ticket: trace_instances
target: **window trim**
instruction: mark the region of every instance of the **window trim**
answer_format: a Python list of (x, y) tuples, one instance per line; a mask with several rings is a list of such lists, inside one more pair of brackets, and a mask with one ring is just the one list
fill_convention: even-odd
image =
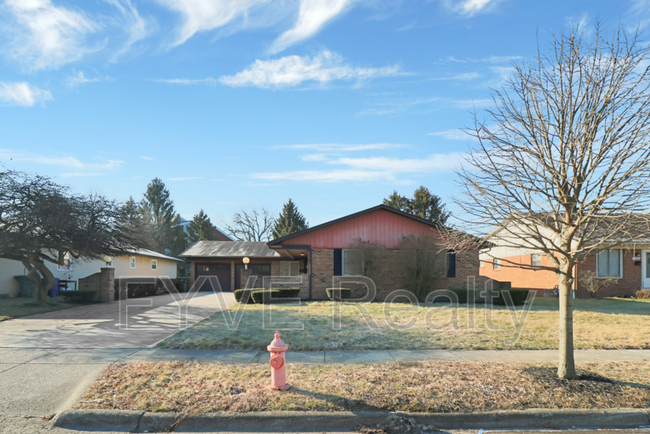
[[(596, 278), (599, 279), (624, 279), (624, 267), (623, 260), (624, 258), (623, 249), (617, 248), (613, 248), (611, 249), (603, 250), (597, 253), (595, 257), (596, 263)], [(601, 277), (599, 274), (599, 260), (598, 258), (600, 254), (607, 252), (610, 254), (613, 250), (618, 250), (619, 254), (619, 276), (607, 276)]]
[(493, 261), (493, 270), (495, 271), (499, 271), (501, 268), (501, 259), (499, 258), (494, 258)]
[(479, 260), (479, 268), (485, 268), (485, 260)]
[(151, 262), (151, 268), (152, 270), (156, 270), (158, 269), (157, 266), (157, 259), (152, 259)]
[[(280, 261), (280, 276), (287, 277), (294, 277), (300, 275), (300, 261), (298, 260), (294, 260), (290, 261)], [(289, 270), (289, 274), (283, 274), (282, 271), (283, 264), (288, 264)], [(292, 264), (296, 263), (297, 267), (296, 274), (292, 274)]]
[(64, 255), (64, 258), (67, 257), (68, 265), (67, 267), (61, 267), (60, 264), (57, 263), (57, 271), (69, 271), (71, 270), (72, 262), (72, 257), (69, 252)]
[(129, 259), (129, 268), (132, 269), (136, 269), (137, 264), (137, 260), (135, 256), (130, 256)]

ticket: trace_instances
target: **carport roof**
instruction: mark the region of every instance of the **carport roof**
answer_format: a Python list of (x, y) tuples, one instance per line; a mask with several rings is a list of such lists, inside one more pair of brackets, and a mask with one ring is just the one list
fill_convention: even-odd
[(280, 258), (281, 256), (278, 252), (269, 248), (266, 242), (226, 241), (200, 241), (179, 255), (184, 258), (241, 258), (245, 257), (256, 258)]

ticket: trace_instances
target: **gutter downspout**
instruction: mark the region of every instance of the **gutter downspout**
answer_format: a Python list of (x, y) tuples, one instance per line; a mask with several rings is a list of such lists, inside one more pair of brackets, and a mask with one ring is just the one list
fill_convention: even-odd
[(312, 300), (312, 285), (313, 267), (313, 263), (312, 248), (310, 244), (309, 251), (309, 268), (308, 266), (309, 272), (309, 300)]

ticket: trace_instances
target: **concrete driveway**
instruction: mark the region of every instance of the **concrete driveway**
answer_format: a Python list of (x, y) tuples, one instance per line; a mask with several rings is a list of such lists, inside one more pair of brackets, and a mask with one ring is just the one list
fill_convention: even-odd
[(145, 298), (132, 299), (123, 301), (90, 305), (0, 322), (0, 348), (28, 348), (51, 349), (74, 348), (142, 348), (151, 347), (160, 341), (222, 309), (226, 309), (236, 302), (232, 293), (199, 293), (185, 300), (180, 299), (191, 294), (183, 293), (174, 295), (169, 294)]

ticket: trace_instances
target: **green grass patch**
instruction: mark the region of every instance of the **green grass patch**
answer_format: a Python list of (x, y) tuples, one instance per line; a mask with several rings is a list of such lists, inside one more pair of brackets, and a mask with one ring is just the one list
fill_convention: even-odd
[[(489, 312), (480, 303), (473, 309), (463, 304), (456, 309), (444, 303), (428, 304), (417, 307), (404, 304), (326, 302), (308, 302), (299, 306), (281, 305), (236, 305), (226, 312), (219, 312), (160, 343), (158, 347), (178, 349), (251, 349), (264, 350), (272, 339), (274, 329), (281, 329), (283, 340), (294, 350), (444, 349), (470, 350), (545, 349), (557, 349), (558, 336), (558, 298), (541, 298), (536, 299), (518, 337), (513, 316), (522, 314), (521, 306), (514, 313), (504, 306), (494, 306)], [(579, 349), (650, 349), (650, 302), (646, 300), (622, 299), (576, 299), (574, 317), (575, 347)], [(242, 309), (239, 325), (235, 328), (225, 320), (226, 315), (237, 316), (237, 309)]]
[(19, 297), (15, 298), (6, 298), (0, 299), (0, 321), (3, 321), (21, 317), (39, 314), (66, 309), (83, 305), (80, 303), (67, 301), (64, 297), (58, 297), (48, 298), (46, 303), (41, 305), (34, 304), (31, 298)]

